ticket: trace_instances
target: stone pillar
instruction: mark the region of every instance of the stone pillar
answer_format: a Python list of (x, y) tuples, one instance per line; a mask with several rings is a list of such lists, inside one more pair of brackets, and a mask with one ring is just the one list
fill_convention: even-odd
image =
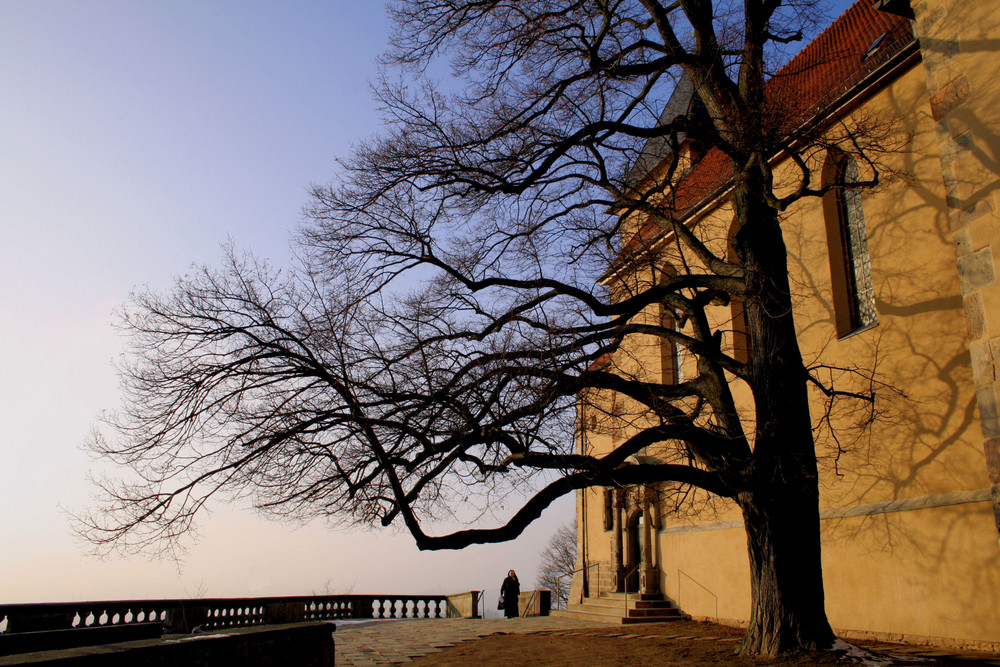
[(1000, 288), (996, 258), (1000, 252), (1000, 218), (995, 195), (1000, 183), (993, 156), (1000, 153), (1000, 88), (993, 66), (987, 66), (982, 46), (1000, 40), (1000, 16), (994, 3), (954, 0), (914, 0), (915, 32), (919, 40), (928, 87), (931, 114), (935, 123), (948, 218), (956, 253), (956, 265), (965, 311), (987, 473), (991, 484), (995, 525), (1000, 532), (1000, 413), (998, 395), (1000, 372)]
[(640, 576), (640, 593), (647, 594), (653, 594), (658, 592), (658, 570), (654, 562), (653, 537), (653, 519), (651, 491), (644, 487), (642, 494), (642, 509), (643, 525)]
[(446, 618), (480, 618), (479, 612), (481, 591), (470, 591), (463, 593), (455, 594), (447, 596), (446, 609)]
[(613, 525), (612, 534), (612, 547), (613, 591), (620, 592), (625, 590), (625, 569), (623, 557), (623, 536), (622, 515), (624, 507), (624, 494), (623, 489), (617, 487), (614, 491)]

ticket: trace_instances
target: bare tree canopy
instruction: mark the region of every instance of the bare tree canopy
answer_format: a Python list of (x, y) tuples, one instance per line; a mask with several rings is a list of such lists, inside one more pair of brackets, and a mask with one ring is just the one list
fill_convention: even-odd
[[(754, 593), (753, 618), (744, 651), (769, 653), (827, 646), (833, 639), (824, 611), (820, 564), (815, 450), (806, 387), (813, 380), (796, 343), (779, 215), (792, 201), (824, 192), (810, 177), (814, 157), (834, 143), (860, 157), (862, 184), (879, 180), (867, 133), (845, 126), (833, 134), (810, 132), (794, 102), (765, 88), (785, 45), (809, 28), (810, 2), (659, 0), (398, 0), (389, 4), (396, 28), (378, 91), (386, 122), (384, 134), (357, 146), (332, 186), (314, 187), (297, 242), (299, 263), (281, 271), (230, 248), (224, 266), (193, 271), (166, 294), (139, 291), (121, 315), (132, 349), (121, 369), (125, 403), (93, 440), (93, 449), (139, 475), (128, 482), (104, 481), (105, 504), (82, 519), (91, 540), (115, 548), (152, 548), (175, 545), (209, 497), (246, 498), (263, 511), (286, 517), (404, 526), (423, 550), (513, 539), (555, 499), (580, 488), (654, 482), (688, 484), (736, 501), (746, 517)], [(679, 146), (695, 143), (731, 193), (735, 218), (730, 253), (723, 233), (684, 224), (694, 188)], [(575, 448), (580, 404), (599, 409), (602, 392), (622, 397), (632, 408), (604, 415), (628, 422), (626, 435), (612, 452), (592, 456)], [(638, 336), (682, 349), (697, 359), (697, 375), (672, 383), (615, 361)], [(710, 310), (735, 298), (745, 303), (747, 354), (740, 360), (719, 343), (726, 328)], [(499, 522), (437, 536), (426, 530), (438, 519), (479, 517), (503, 499), (520, 507), (498, 512)], [(799, 182), (775, 187), (770, 159), (783, 150), (802, 166)], [(684, 80), (696, 101), (673, 117), (661, 118), (665, 103)], [(438, 85), (422, 73), (441, 57), (448, 58), (460, 84)], [(749, 416), (738, 411), (733, 386), (747, 387), (754, 400)], [(655, 444), (663, 451), (656, 460), (634, 455)]]
[(576, 522), (559, 527), (550, 539), (546, 547), (541, 554), (536, 584), (539, 589), (551, 591), (554, 606), (558, 609), (565, 609), (567, 605), (571, 580), (576, 566), (577, 544), (577, 531)]

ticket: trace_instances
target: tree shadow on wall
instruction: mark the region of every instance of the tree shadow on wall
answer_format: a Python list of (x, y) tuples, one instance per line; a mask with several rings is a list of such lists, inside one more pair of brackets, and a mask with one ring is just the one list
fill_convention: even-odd
[[(785, 224), (794, 288), (809, 317), (798, 319), (805, 364), (824, 370), (826, 383), (848, 393), (875, 393), (871, 406), (841, 397), (832, 402), (817, 391), (813, 405), (823, 405), (828, 412), (815, 415), (823, 508), (844, 508), (872, 504), (871, 515), (823, 520), (825, 544), (908, 559), (932, 581), (956, 577), (955, 564), (962, 565), (962, 585), (948, 592), (964, 608), (981, 609), (984, 597), (1000, 598), (1000, 553), (996, 549), (992, 513), (980, 503), (885, 513), (876, 504), (989, 487), (968, 344), (969, 337), (953, 245), (954, 222), (1000, 190), (1000, 137), (968, 110), (958, 109), (952, 115), (976, 137), (972, 144), (944, 136), (917, 93), (889, 88), (884, 116), (899, 119), (894, 129), (905, 146), (894, 155), (896, 179), (863, 195), (879, 326), (853, 335), (838, 337), (827, 237), (816, 225), (818, 205), (792, 213)], [(975, 160), (979, 169), (943, 170), (939, 151), (960, 151), (964, 160)], [(988, 537), (992, 549), (970, 550), (970, 540)], [(958, 182), (955, 172), (978, 174)]]

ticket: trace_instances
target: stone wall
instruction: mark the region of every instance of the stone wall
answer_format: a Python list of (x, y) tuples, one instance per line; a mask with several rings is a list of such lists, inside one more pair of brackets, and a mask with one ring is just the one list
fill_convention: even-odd
[(547, 590), (533, 590), (529, 591), (521, 592), (518, 599), (520, 616), (549, 616), (551, 605), (551, 592)]
[(447, 618), (480, 618), (480, 609), (481, 591), (470, 591), (466, 592), (447, 596)]
[(935, 123), (943, 178), (970, 343), (970, 352), (986, 460), (991, 485), (995, 524), (1000, 531), (1000, 410), (998, 404), (1000, 370), (1000, 287), (997, 283), (996, 255), (1000, 250), (1000, 219), (995, 194), (1000, 185), (1000, 168), (996, 157), (1000, 151), (1000, 87), (992, 67), (983, 67), (983, 53), (1000, 51), (1000, 15), (994, 2), (957, 2), (953, 0), (921, 0), (913, 3), (916, 31), (920, 44), (928, 86), (932, 116)]
[(248, 667), (275, 667), (289, 665), (300, 667), (316, 667), (332, 665), (334, 658), (334, 625), (329, 623), (301, 624), (232, 629), (222, 633), (148, 640), (0, 657), (0, 665), (33, 665), (77, 667), (162, 667), (181, 665), (188, 667), (207, 667), (216, 665), (233, 664)]

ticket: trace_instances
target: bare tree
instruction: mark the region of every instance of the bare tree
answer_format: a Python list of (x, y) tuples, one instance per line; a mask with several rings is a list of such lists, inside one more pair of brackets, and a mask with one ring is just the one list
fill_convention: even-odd
[(540, 565), (536, 580), (536, 586), (541, 590), (551, 590), (553, 605), (558, 609), (565, 609), (569, 598), (569, 590), (571, 581), (576, 565), (577, 542), (576, 537), (576, 521), (574, 523), (560, 526), (550, 539), (545, 549), (540, 556)]
[[(737, 503), (745, 519), (752, 576), (752, 615), (743, 652), (768, 654), (829, 646), (834, 637), (825, 615), (820, 553), (817, 465), (806, 385), (821, 382), (804, 364), (796, 339), (780, 215), (796, 201), (834, 188), (873, 184), (880, 178), (869, 135), (855, 126), (818, 127), (794, 97), (764, 83), (783, 44), (798, 39), (812, 3), (626, 0), (398, 0), (390, 5), (397, 29), (378, 92), (386, 118), (385, 134), (358, 146), (331, 187), (315, 187), (298, 240), (301, 261), (282, 272), (230, 249), (224, 267), (194, 271), (167, 293), (138, 292), (121, 315), (133, 347), (121, 369), (125, 405), (93, 439), (94, 450), (136, 472), (130, 481), (103, 480), (105, 503), (80, 520), (98, 546), (144, 549), (176, 545), (210, 497), (249, 498), (260, 510), (281, 516), (405, 526), (422, 550), (513, 539), (559, 496), (587, 487), (667, 482), (696, 487)], [(708, 171), (730, 192), (735, 215), (731, 245), (718, 230), (685, 224), (698, 190), (688, 175)], [(686, 350), (698, 362), (695, 376), (668, 383), (622, 361), (640, 339)], [(598, 455), (575, 451), (579, 402), (627, 425), (615, 450)], [(816, 185), (813, 165), (833, 145), (854, 155), (862, 168), (858, 182)], [(747, 352), (739, 359), (720, 343), (732, 324), (711, 314), (736, 298), (743, 304)], [(481, 518), (502, 499), (518, 508), (498, 513), (496, 525), (429, 535), (437, 520)], [(447, 93), (420, 73), (444, 54), (464, 87)], [(698, 103), (669, 119), (658, 115), (681, 80), (689, 81)], [(801, 168), (796, 182), (775, 185), (772, 158), (780, 152)], [(754, 404), (741, 414), (733, 386), (748, 387)], [(700, 167), (687, 164), (681, 146), (702, 146)], [(660, 453), (655, 460), (633, 456), (650, 446)]]

